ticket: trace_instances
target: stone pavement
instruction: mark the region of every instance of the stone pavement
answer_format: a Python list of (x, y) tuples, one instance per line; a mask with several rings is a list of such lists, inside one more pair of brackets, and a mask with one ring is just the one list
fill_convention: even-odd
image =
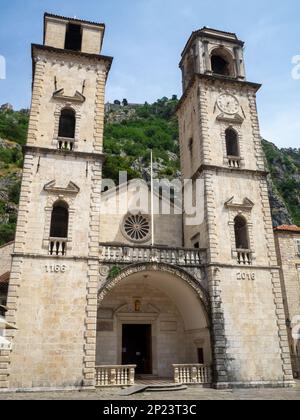
[(133, 400), (137, 401), (146, 400), (175, 400), (179, 401), (198, 400), (300, 400), (300, 381), (297, 381), (295, 389), (255, 389), (227, 391), (219, 391), (211, 389), (203, 389), (195, 387), (191, 387), (185, 391), (173, 392), (147, 393), (138, 394), (126, 397), (120, 397), (120, 389), (116, 389), (98, 390), (94, 392), (77, 392), (29, 393), (8, 393), (0, 394), (0, 400), (101, 400), (112, 401), (121, 400), (125, 401)]

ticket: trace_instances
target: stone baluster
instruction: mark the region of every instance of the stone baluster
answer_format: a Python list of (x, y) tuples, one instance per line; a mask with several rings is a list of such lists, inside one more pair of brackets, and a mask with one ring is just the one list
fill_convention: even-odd
[(191, 382), (193, 383), (197, 383), (197, 368), (196, 366), (192, 366), (191, 371)]
[(131, 367), (129, 370), (129, 385), (134, 385), (135, 381), (135, 369)]
[(175, 367), (174, 370), (174, 380), (176, 384), (180, 383), (180, 372), (178, 367)]
[(117, 384), (116, 373), (116, 369), (114, 368), (112, 368), (110, 372), (110, 385), (114, 386), (115, 385)]

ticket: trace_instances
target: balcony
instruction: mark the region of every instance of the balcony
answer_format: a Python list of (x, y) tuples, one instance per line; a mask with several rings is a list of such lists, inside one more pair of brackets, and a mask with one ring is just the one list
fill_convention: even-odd
[(237, 249), (236, 252), (237, 256), (237, 260), (238, 264), (243, 265), (252, 265), (252, 251), (248, 249)]
[(236, 156), (230, 156), (226, 157), (228, 158), (228, 166), (231, 168), (237, 169), (241, 167), (241, 158)]
[(49, 255), (52, 256), (64, 256), (66, 255), (67, 245), (67, 238), (50, 238), (49, 241)]
[(197, 384), (205, 386), (205, 385), (209, 386), (212, 380), (211, 375), (211, 367), (199, 364), (173, 364), (174, 372), (174, 382), (177, 384), (187, 384), (185, 385)]
[(195, 249), (181, 248), (141, 246), (118, 245), (105, 243), (101, 243), (100, 246), (100, 261), (104, 263), (109, 263), (113, 264), (117, 263), (124, 264), (128, 264), (148, 262), (153, 262), (169, 264), (180, 266), (199, 266), (206, 263), (206, 250), (200, 249)]
[(73, 138), (69, 138), (59, 137), (57, 141), (57, 146), (58, 150), (65, 151), (70, 151), (74, 150), (75, 143)]
[(122, 365), (120, 366), (96, 366), (96, 387), (102, 387), (100, 388), (111, 387), (120, 387), (133, 386), (135, 383), (135, 373), (136, 365)]

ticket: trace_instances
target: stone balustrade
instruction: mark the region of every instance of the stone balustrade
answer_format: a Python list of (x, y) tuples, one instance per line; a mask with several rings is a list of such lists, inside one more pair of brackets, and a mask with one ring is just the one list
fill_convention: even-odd
[(176, 384), (194, 384), (211, 385), (211, 367), (200, 364), (173, 364), (174, 372), (174, 380)]
[(238, 249), (236, 250), (237, 256), (237, 260), (238, 264), (243, 265), (252, 265), (252, 254), (251, 250), (242, 249)]
[(65, 238), (50, 238), (49, 243), (49, 255), (54, 256), (64, 256), (66, 255), (67, 247), (67, 239)]
[(231, 168), (240, 168), (241, 164), (241, 158), (236, 156), (228, 156), (228, 166)]
[(65, 138), (59, 137), (57, 143), (57, 147), (59, 150), (66, 151), (72, 151), (74, 148), (74, 139), (70, 138)]
[(197, 266), (205, 264), (206, 260), (206, 250), (196, 249), (178, 248), (162, 247), (140, 246), (115, 245), (104, 243), (100, 245), (100, 261), (107, 263), (118, 263), (129, 264), (143, 262), (153, 262), (171, 264), (181, 266)]
[(102, 366), (96, 366), (96, 387), (114, 387), (131, 386), (135, 384), (135, 373), (136, 365), (131, 365), (109, 366), (104, 365)]

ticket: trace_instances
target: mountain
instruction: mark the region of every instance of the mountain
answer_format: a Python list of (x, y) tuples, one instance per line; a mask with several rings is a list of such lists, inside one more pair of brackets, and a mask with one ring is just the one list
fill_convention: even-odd
[[(178, 125), (174, 113), (178, 100), (174, 95), (171, 99), (165, 97), (152, 104), (131, 104), (125, 99), (122, 103), (116, 100), (114, 104), (106, 104), (106, 119), (104, 141), (104, 145), (107, 156), (103, 176), (113, 180), (118, 184), (119, 171), (127, 171), (129, 180), (140, 176), (149, 182), (150, 174), (150, 149), (152, 149), (155, 161), (154, 172), (158, 177), (172, 179), (180, 177), (179, 145)], [(8, 103), (0, 108), (0, 245), (13, 240), (15, 231), (23, 161), (22, 148), (26, 141), (29, 110), (14, 111)], [(280, 149), (270, 142), (263, 140), (263, 145), (270, 174), (268, 178), (269, 192), (274, 226), (294, 223), (300, 225), (300, 149)]]

